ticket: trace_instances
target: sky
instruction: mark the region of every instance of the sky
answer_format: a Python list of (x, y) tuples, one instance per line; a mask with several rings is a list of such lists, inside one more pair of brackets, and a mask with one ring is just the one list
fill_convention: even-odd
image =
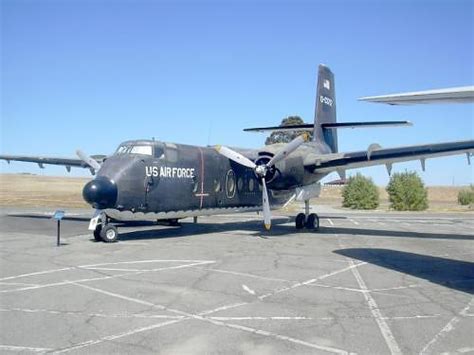
[[(339, 151), (365, 150), (373, 142), (384, 147), (474, 139), (474, 104), (391, 106), (357, 101), (358, 97), (474, 84), (474, 2), (457, 0), (431, 1), (223, 1), (1, 0), (1, 121), (0, 154), (16, 154), (73, 157), (78, 148), (90, 154), (112, 154), (121, 141), (143, 138), (195, 145), (220, 144), (230, 146), (257, 148), (263, 146), (266, 134), (242, 132), (243, 128), (276, 125), (289, 115), (299, 115), (308, 123), (313, 123), (317, 68), (319, 63), (327, 64), (335, 74), (338, 121), (411, 120), (414, 127), (372, 128), (339, 131)], [(474, 182), (474, 168), (467, 165), (466, 155), (426, 160), (426, 172), (422, 172), (419, 162), (394, 164), (392, 172), (416, 170), (428, 185), (466, 185)], [(27, 172), (45, 175), (68, 175), (63, 167), (46, 166), (41, 170), (34, 164), (1, 161), (1, 173)], [(384, 166), (361, 169), (362, 173), (372, 177), (377, 184), (385, 185), (389, 178)], [(71, 176), (89, 176), (88, 170), (73, 169)], [(328, 179), (338, 178), (334, 173)]]

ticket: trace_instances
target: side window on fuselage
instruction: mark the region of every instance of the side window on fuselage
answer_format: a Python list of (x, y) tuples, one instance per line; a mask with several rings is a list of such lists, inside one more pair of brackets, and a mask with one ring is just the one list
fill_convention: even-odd
[(177, 148), (171, 147), (166, 147), (166, 148), (165, 152), (167, 161), (172, 163), (176, 163), (178, 160), (178, 152)]
[(164, 159), (165, 155), (164, 154), (164, 150), (163, 148), (159, 146), (155, 146), (154, 153), (154, 157), (160, 159)]

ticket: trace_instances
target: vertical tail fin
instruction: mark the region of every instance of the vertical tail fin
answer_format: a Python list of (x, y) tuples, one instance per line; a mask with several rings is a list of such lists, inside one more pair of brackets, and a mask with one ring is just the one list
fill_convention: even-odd
[(332, 152), (338, 152), (337, 129), (323, 129), (321, 124), (328, 123), (336, 123), (336, 111), (335, 88), (334, 76), (330, 69), (324, 65), (319, 65), (317, 88), (314, 124), (314, 131), (313, 140), (325, 142), (330, 147)]

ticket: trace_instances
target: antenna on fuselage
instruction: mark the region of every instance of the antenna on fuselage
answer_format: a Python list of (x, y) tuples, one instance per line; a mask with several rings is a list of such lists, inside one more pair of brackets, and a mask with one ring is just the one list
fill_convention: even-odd
[(209, 122), (208, 134), (207, 141), (207, 146), (210, 146), (211, 137), (212, 133), (213, 120), (211, 119)]

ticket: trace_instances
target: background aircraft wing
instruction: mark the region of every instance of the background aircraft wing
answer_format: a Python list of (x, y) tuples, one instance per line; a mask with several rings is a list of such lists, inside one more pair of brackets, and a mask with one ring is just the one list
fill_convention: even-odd
[(401, 93), (388, 95), (364, 97), (358, 100), (380, 103), (384, 103), (392, 105), (422, 104), (435, 103), (465, 103), (474, 102), (474, 86), (467, 86), (463, 87), (459, 87), (424, 91)]
[[(18, 161), (36, 163), (38, 164), (40, 168), (44, 168), (44, 164), (57, 165), (65, 166), (68, 172), (70, 171), (71, 167), (90, 168), (90, 166), (82, 160), (78, 158), (47, 157), (39, 156), (33, 156), (11, 155), (0, 155), (0, 160), (6, 160), (9, 164), (11, 160), (12, 161)], [(102, 155), (98, 155), (91, 158), (100, 163), (106, 158)]]
[(466, 154), (469, 164), (471, 156), (474, 154), (474, 139), (467, 141), (462, 141), (434, 144), (408, 146), (393, 148), (382, 148), (376, 144), (372, 144), (366, 151), (361, 151), (314, 156), (310, 155), (305, 159), (305, 168), (317, 173), (329, 173), (335, 171), (343, 171), (347, 169), (351, 169), (377, 165), (386, 165), (389, 172), (393, 163), (415, 160), (421, 160), (422, 168), (424, 169), (426, 159), (430, 158), (453, 155)]

